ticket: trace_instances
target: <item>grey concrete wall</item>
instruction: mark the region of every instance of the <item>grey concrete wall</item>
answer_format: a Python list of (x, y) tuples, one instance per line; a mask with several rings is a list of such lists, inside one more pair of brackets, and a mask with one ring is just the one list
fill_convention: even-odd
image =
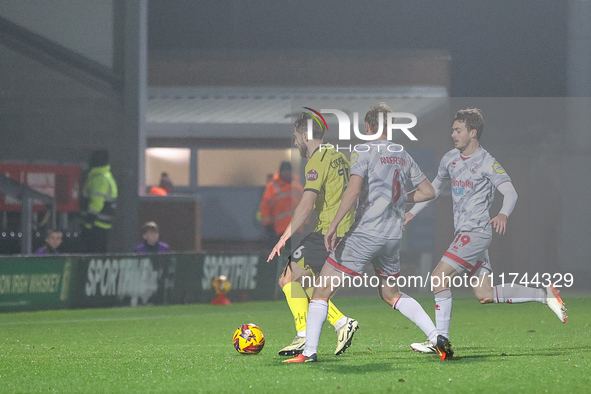
[(379, 54), (369, 51), (347, 50), (327, 51), (299, 50), (280, 51), (244, 50), (180, 51), (152, 51), (150, 55), (149, 86), (319, 86), (444, 86), (450, 89), (450, 56), (446, 51), (424, 50), (393, 51)]

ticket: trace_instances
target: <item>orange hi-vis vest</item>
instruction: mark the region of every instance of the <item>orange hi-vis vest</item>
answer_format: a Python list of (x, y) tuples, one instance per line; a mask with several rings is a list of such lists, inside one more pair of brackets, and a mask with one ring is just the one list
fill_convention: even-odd
[(152, 186), (149, 191), (149, 195), (161, 196), (165, 196), (168, 194), (166, 190), (158, 186)]
[(291, 184), (284, 181), (280, 178), (277, 172), (271, 181), (267, 183), (261, 202), (261, 220), (265, 226), (273, 224), (276, 235), (282, 234), (290, 223), (293, 211), (298, 204), (303, 193), (303, 188), (294, 175)]

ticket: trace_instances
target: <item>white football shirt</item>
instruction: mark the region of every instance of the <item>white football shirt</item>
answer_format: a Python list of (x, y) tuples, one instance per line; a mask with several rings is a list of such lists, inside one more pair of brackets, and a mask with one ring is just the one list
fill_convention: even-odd
[(407, 192), (405, 186), (408, 179), (415, 186), (424, 180), (425, 176), (415, 161), (401, 146), (391, 142), (379, 140), (373, 143), (357, 145), (357, 152), (351, 155), (351, 175), (357, 175), (363, 178), (363, 183), (357, 207), (355, 213), (355, 221), (351, 228), (352, 233), (362, 233), (384, 239), (398, 239), (402, 237), (402, 227), (404, 220)]
[(490, 220), (489, 211), (493, 202), (495, 188), (502, 183), (512, 180), (500, 164), (481, 146), (476, 152), (468, 157), (463, 157), (458, 149), (453, 149), (446, 153), (441, 160), (438, 170), (437, 178), (443, 182), (451, 181), (454, 223), (455, 232), (471, 231), (484, 233), (492, 235), (492, 226), (488, 224)]

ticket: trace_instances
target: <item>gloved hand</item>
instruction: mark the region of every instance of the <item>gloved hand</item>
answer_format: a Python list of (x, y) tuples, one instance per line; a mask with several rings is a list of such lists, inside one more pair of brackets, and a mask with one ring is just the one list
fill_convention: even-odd
[(95, 220), (98, 218), (98, 215), (94, 213), (86, 213), (85, 217), (85, 221), (87, 225), (94, 225)]

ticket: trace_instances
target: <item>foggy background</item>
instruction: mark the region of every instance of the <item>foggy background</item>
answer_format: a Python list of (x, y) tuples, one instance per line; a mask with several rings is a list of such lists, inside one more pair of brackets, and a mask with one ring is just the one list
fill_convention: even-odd
[(152, 55), (164, 52), (225, 49), (242, 50), (269, 50), (285, 52), (298, 49), (317, 50), (325, 54), (339, 50), (366, 50), (385, 55), (391, 51), (410, 49), (445, 50), (451, 57), (451, 97), (541, 97), (566, 95), (566, 81), (568, 25), (568, 2), (563, 0), (533, 2), (525, 0), (468, 1), (452, 0), (443, 2), (434, 0), (411, 2), (399, 0), (385, 1), (236, 1), (150, 0), (148, 4), (149, 16), (149, 48)]

